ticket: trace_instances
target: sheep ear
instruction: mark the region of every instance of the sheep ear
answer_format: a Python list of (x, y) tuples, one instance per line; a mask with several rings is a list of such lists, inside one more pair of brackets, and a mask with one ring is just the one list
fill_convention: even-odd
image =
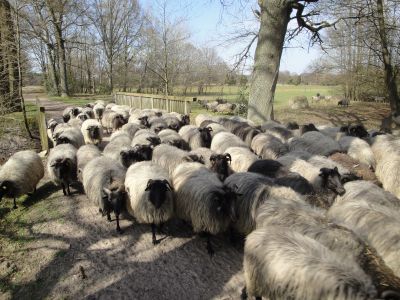
[(326, 177), (328, 175), (329, 171), (329, 169), (327, 168), (322, 168), (321, 167), (319, 176), (324, 177)]
[(147, 183), (147, 185), (145, 189), (145, 191), (149, 191), (153, 183), (153, 180), (151, 179), (149, 179)]
[(103, 196), (109, 196), (111, 194), (111, 190), (108, 189), (104, 187), (103, 190)]
[(62, 163), (66, 165), (66, 166), (70, 166), (72, 162), (71, 159), (67, 158), (64, 158), (62, 161)]
[(336, 165), (333, 170), (337, 172), (338, 172), (338, 169)]
[(215, 154), (213, 154), (211, 155), (209, 160), (213, 162), (216, 160), (217, 155)]
[(229, 153), (225, 153), (224, 155), (229, 162), (231, 163), (232, 159), (230, 154)]
[(172, 191), (173, 189), (168, 181), (164, 179), (163, 182), (166, 186), (169, 191)]
[(212, 132), (214, 130), (210, 127), (206, 127), (206, 129), (208, 132)]

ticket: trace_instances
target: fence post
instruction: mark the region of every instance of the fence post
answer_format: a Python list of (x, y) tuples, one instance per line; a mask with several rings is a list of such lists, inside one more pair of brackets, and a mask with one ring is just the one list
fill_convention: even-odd
[(154, 97), (151, 97), (151, 108), (154, 109)]
[(143, 106), (142, 101), (142, 96), (139, 96), (139, 104), (141, 111), (143, 109), (142, 106)]
[(45, 112), (45, 107), (41, 106), (40, 100), (36, 97), (36, 102), (38, 110), (37, 111), (38, 124), (40, 136), (42, 151), (46, 151), (46, 154), (49, 150), (49, 144), (47, 134), (47, 130)]

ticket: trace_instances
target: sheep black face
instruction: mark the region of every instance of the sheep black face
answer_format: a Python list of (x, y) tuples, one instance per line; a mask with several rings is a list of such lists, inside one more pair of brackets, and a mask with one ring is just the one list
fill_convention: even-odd
[(139, 154), (135, 148), (131, 149), (122, 150), (120, 153), (120, 157), (121, 163), (125, 168), (129, 168), (129, 166), (136, 162), (142, 161), (143, 160), (141, 155), (139, 155)]
[(237, 196), (235, 192), (228, 187), (224, 186), (224, 192), (215, 192), (212, 199), (210, 209), (212, 214), (218, 219), (228, 219), (232, 221), (236, 221), (236, 213), (233, 204)]
[(11, 189), (12, 183), (9, 181), (2, 181), (4, 182), (0, 182), (0, 202), (4, 196), (8, 194)]
[(183, 158), (184, 161), (189, 162), (198, 162), (202, 164), (204, 164), (204, 158), (201, 156), (199, 156), (195, 154), (190, 154), (184, 157)]
[(289, 122), (286, 126), (287, 129), (292, 130), (299, 129), (299, 124), (298, 126), (297, 122)]
[(344, 195), (346, 191), (343, 186), (341, 182), (341, 176), (338, 171), (337, 166), (333, 169), (326, 168), (322, 168), (321, 167), (319, 176), (322, 177), (323, 181), (323, 186), (334, 192), (335, 194)]
[(77, 117), (79, 114), (79, 108), (75, 107), (76, 108), (73, 108), (71, 112), (74, 117)]
[(179, 122), (169, 121), (168, 123), (167, 121), (168, 128), (178, 132), (181, 127), (181, 124)]
[(182, 117), (182, 121), (181, 121), (183, 125), (189, 125), (190, 123), (190, 119), (189, 115), (183, 115)]
[(112, 121), (112, 125), (114, 130), (116, 130), (120, 128), (125, 124), (126, 124), (126, 122), (122, 115), (117, 115), (117, 117), (116, 115)]
[(202, 142), (202, 146), (208, 148), (210, 148), (212, 139), (211, 133), (212, 129), (213, 128), (207, 127), (203, 128), (199, 128), (198, 130), (199, 130)]
[(157, 112), (156, 111), (155, 116), (160, 117), (162, 117), (162, 112)]
[(152, 158), (153, 148), (155, 148), (151, 145), (136, 145), (133, 149), (137, 154), (138, 159), (141, 161), (151, 160)]
[(152, 128), (154, 132), (158, 134), (161, 130), (166, 129), (166, 128), (165, 126), (160, 124), (161, 125), (156, 126)]
[(231, 156), (228, 152), (224, 154), (214, 154), (210, 156), (211, 168), (215, 173), (217, 173), (221, 181), (224, 181), (229, 175), (229, 165), (231, 162)]
[(76, 178), (77, 174), (76, 173), (76, 169), (73, 162), (69, 158), (65, 158), (63, 159), (59, 159), (55, 161), (52, 165), (50, 165), (53, 169), (55, 176), (60, 179), (63, 190), (63, 194), (66, 195), (71, 195), (70, 188), (69, 190), (69, 185), (71, 180)]
[(96, 115), (97, 115), (99, 119), (102, 119), (103, 115), (103, 109), (99, 108), (97, 108), (95, 109)]
[(91, 139), (99, 139), (100, 137), (100, 128), (99, 128), (96, 126), (91, 126), (86, 129), (89, 131), (89, 135)]
[(48, 124), (47, 129), (50, 129), (53, 134), (55, 128), (58, 124), (55, 120), (51, 120)]
[(148, 117), (146, 116), (144, 116), (137, 119), (139, 120), (141, 125), (145, 126), (147, 128), (151, 127), (150, 126), (149, 122), (148, 121)]
[(69, 138), (65, 137), (57, 137), (56, 141), (56, 145), (65, 144), (71, 144), (71, 142)]
[(89, 118), (87, 114), (80, 114), (76, 117), (79, 119), (83, 122)]
[(355, 126), (350, 126), (348, 130), (348, 135), (357, 137), (362, 138), (368, 137), (369, 135), (367, 131), (363, 125), (353, 125)]
[(150, 142), (150, 145), (154, 147), (160, 144), (161, 144), (161, 142), (160, 138), (156, 137), (147, 137), (146, 140)]
[(64, 123), (67, 123), (70, 119), (71, 118), (70, 114), (66, 115), (63, 115), (63, 119)]
[(124, 185), (114, 188), (112, 187), (108, 188), (103, 188), (102, 201), (101, 207), (104, 207), (100, 211), (104, 217), (106, 214), (109, 222), (111, 222), (111, 218), (110, 214), (113, 210), (116, 216), (117, 228), (117, 232), (122, 233), (119, 223), (119, 216), (125, 206), (126, 198), (126, 194)]
[(156, 180), (150, 179), (147, 184), (145, 191), (149, 192), (149, 199), (156, 209), (159, 209), (165, 201), (168, 193), (172, 191), (172, 188), (167, 180)]

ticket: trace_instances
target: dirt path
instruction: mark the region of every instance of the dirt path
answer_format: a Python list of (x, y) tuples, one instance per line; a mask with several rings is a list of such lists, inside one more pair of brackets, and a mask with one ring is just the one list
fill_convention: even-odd
[(26, 102), (36, 103), (36, 99), (38, 98), (43, 106), (45, 107), (46, 111), (46, 116), (47, 120), (51, 118), (58, 118), (62, 117), (62, 112), (66, 107), (71, 106), (62, 102), (49, 100), (47, 94), (43, 93), (27, 93), (29, 94), (24, 94), (24, 98)]

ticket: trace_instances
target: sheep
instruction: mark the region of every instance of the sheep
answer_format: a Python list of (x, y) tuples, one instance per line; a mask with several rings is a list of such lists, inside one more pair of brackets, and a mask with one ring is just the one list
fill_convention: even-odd
[(212, 137), (211, 136), (211, 129), (207, 127), (205, 128), (197, 128), (196, 126), (192, 125), (184, 125), (179, 131), (179, 133), (182, 137), (189, 145), (191, 149), (195, 149), (200, 147), (204, 147), (209, 148), (211, 144)]
[(63, 190), (63, 195), (71, 195), (70, 188), (70, 184), (77, 180), (77, 160), (76, 156), (77, 150), (73, 145), (69, 144), (61, 144), (51, 149), (48, 157), (47, 164), (47, 169), (50, 179), (57, 184), (60, 184)]
[(188, 125), (190, 124), (190, 116), (186, 114), (182, 114), (175, 112), (171, 112), (165, 115), (164, 114), (165, 120), (168, 117), (173, 117), (178, 119), (180, 123), (181, 126)]
[(83, 146), (79, 148), (76, 155), (77, 155), (77, 168), (78, 176), (77, 174), (78, 179), (82, 182), (83, 178), (82, 177), (83, 171), (86, 165), (93, 159), (102, 155), (100, 149), (99, 151), (98, 147), (92, 144), (88, 144)]
[[(106, 106), (106, 102), (103, 100), (97, 100), (94, 102), (96, 106), (96, 104), (104, 105), (103, 106), (105, 107)], [(112, 104), (114, 104), (113, 102)]]
[(86, 114), (88, 116), (90, 117), (88, 118), (95, 119), (95, 116), (93, 108), (89, 107), (86, 107), (82, 109), (82, 113)]
[(229, 147), (226, 151), (227, 154), (230, 154), (231, 160), (231, 166), (230, 164), (231, 169), (235, 172), (243, 172), (247, 171), (250, 166), (256, 161), (258, 160), (258, 157), (252, 152), (248, 149), (243, 147)]
[(315, 194), (316, 194), (314, 187), (304, 177), (297, 173), (290, 173), (286, 175), (281, 177), (279, 177), (274, 179), (274, 184), (281, 186), (290, 188), (296, 192), (307, 197), (304, 199), (308, 202), (321, 206), (326, 204), (318, 198)]
[(346, 133), (342, 131), (344, 129), (341, 127), (331, 127), (323, 125), (322, 126), (318, 126), (317, 129), (324, 135), (336, 141), (338, 141), (341, 137), (346, 136)]
[(83, 171), (83, 186), (87, 197), (99, 207), (99, 211), (103, 216), (107, 215), (108, 222), (111, 222), (111, 217), (110, 215), (112, 211), (115, 213), (117, 226), (116, 228), (117, 232), (122, 233), (119, 222), (119, 215), (124, 210), (126, 203), (126, 195), (124, 183), (126, 171), (126, 169), (115, 161), (106, 157), (98, 157), (91, 160), (86, 166)]
[(202, 114), (198, 114), (195, 119), (195, 124), (197, 127), (201, 127), (201, 125), (204, 121), (209, 120), (211, 121), (215, 121), (214, 117), (210, 116), (211, 115)]
[(195, 154), (203, 160), (207, 168), (208, 168), (217, 174), (218, 178), (223, 182), (227, 177), (233, 173), (232, 169), (230, 167), (231, 159), (232, 161), (230, 153), (218, 154), (208, 148), (201, 147), (191, 151), (190, 154)]
[(103, 134), (103, 129), (101, 125), (97, 120), (93, 119), (89, 119), (85, 121), (84, 121), (82, 125), (81, 130), (84, 140), (86, 144), (91, 144), (98, 145), (102, 142)]
[(316, 240), (333, 251), (340, 255), (353, 258), (366, 273), (371, 276), (375, 285), (379, 292), (389, 289), (399, 290), (400, 286), (400, 281), (386, 265), (375, 249), (367, 244), (352, 231), (342, 226), (336, 224), (327, 219), (323, 210), (311, 207), (305, 203), (293, 201), (288, 201), (281, 198), (271, 199), (260, 207), (257, 211), (256, 223), (258, 228), (263, 228), (271, 226), (282, 226)]
[(219, 104), (217, 101), (211, 101), (213, 102), (207, 102), (206, 104), (206, 108), (208, 112), (208, 110), (215, 111), (216, 111), (216, 109)]
[(155, 146), (160, 144), (161, 142), (159, 136), (150, 130), (146, 129), (140, 129), (135, 133), (135, 137), (132, 139), (131, 144), (132, 146), (141, 145), (150, 145)]
[(63, 110), (62, 115), (64, 122), (67, 123), (71, 118), (75, 118), (79, 113), (79, 109), (75, 107), (68, 107)]
[(168, 126), (166, 122), (165, 122), (163, 118), (157, 117), (153, 119), (149, 122), (150, 124), (150, 129), (157, 133), (164, 129), (168, 128)]
[(243, 266), (246, 285), (241, 298), (247, 298), (247, 294), (260, 298), (264, 296), (273, 299), (307, 299), (311, 300), (326, 299), (376, 299), (377, 293), (370, 277), (351, 259), (337, 254), (315, 240), (287, 228), (278, 226), (271, 226), (264, 228), (259, 228), (246, 237)]
[(368, 132), (362, 124), (355, 124), (357, 125), (343, 126), (341, 127), (341, 131), (346, 133), (349, 137), (350, 136), (361, 138), (365, 138), (369, 136), (369, 134)]
[(41, 159), (38, 154), (30, 150), (25, 150), (14, 153), (0, 169), (0, 202), (3, 197), (13, 198), (13, 208), (17, 209), (16, 198), (24, 194), (34, 192), (36, 191), (36, 187), (39, 182), (44, 176), (44, 167)]
[(76, 127), (74, 128), (80, 129), (82, 125), (83, 121), (81, 119), (75, 118), (74, 119), (70, 119), (67, 124), (71, 127)]
[(133, 138), (138, 130), (142, 128), (139, 125), (131, 123), (126, 123), (121, 127), (121, 131), (127, 133), (133, 140)]
[(253, 139), (256, 135), (260, 134), (261, 132), (260, 130), (246, 124), (244, 124), (239, 126), (238, 126), (233, 129), (232, 132), (234, 134), (240, 138), (250, 147)]
[(173, 116), (163, 116), (163, 120), (168, 128), (173, 130), (177, 132), (178, 132), (180, 128), (181, 128), (183, 124), (177, 117)]
[(218, 104), (215, 108), (216, 111), (220, 113), (228, 114), (232, 114), (236, 107), (236, 104), (232, 103), (226, 103), (222, 104)]
[(108, 133), (109, 131), (110, 130), (115, 131), (122, 127), (123, 125), (127, 123), (122, 115), (117, 112), (111, 111), (105, 111), (103, 115), (103, 119), (104, 121), (103, 125), (106, 129)]
[(365, 141), (357, 137), (348, 136), (340, 138), (338, 142), (343, 150), (346, 151), (349, 156), (369, 166), (373, 169), (375, 169), (376, 165), (375, 157), (369, 144)]
[(164, 129), (159, 132), (158, 135), (161, 141), (161, 143), (168, 144), (174, 146), (183, 150), (189, 150), (190, 148), (187, 142), (175, 131), (171, 129)]
[(315, 126), (314, 124), (310, 123), (309, 124), (301, 125), (299, 129), (299, 136), (300, 136), (307, 132), (314, 131), (319, 131)]
[(265, 135), (266, 134), (268, 134), (272, 135), (277, 138), (283, 143), (286, 143), (289, 139), (293, 137), (293, 133), (289, 130), (282, 126), (277, 126), (264, 130)]
[(230, 189), (223, 185), (215, 173), (208, 169), (202, 164), (195, 162), (187, 162), (179, 165), (174, 171), (172, 176), (173, 184), (175, 191), (175, 213), (178, 218), (191, 222), (193, 229), (195, 233), (205, 232), (207, 237), (207, 250), (210, 256), (214, 254), (210, 239), (210, 234), (214, 235), (225, 231), (234, 217), (234, 211), (232, 203), (235, 198), (235, 193)]
[(171, 176), (173, 172), (178, 165), (184, 162), (203, 162), (201, 158), (198, 156), (182, 150), (170, 145), (164, 144), (160, 144), (154, 148), (153, 152), (152, 161), (158, 164), (167, 170)]
[(357, 177), (364, 180), (370, 181), (378, 185), (381, 185), (375, 174), (367, 164), (361, 163), (353, 158), (346, 154), (340, 153), (336, 153), (330, 156), (329, 155), (329, 159), (339, 164), (350, 171), (350, 173), (354, 174)]
[(47, 130), (46, 130), (49, 142), (49, 146), (52, 147), (54, 147), (56, 141), (55, 140), (53, 136), (54, 134), (55, 128), (59, 125), (65, 126), (67, 124), (61, 123), (60, 123), (55, 119), (51, 118), (53, 119), (48, 120), (47, 123)]
[(283, 143), (279, 139), (272, 135), (268, 134), (257, 134), (253, 139), (251, 143), (251, 149), (259, 156), (263, 159), (275, 159), (287, 153), (288, 151), (288, 146)]
[(210, 149), (218, 153), (225, 153), (227, 148), (232, 147), (241, 147), (248, 148), (245, 142), (243, 142), (240, 138), (233, 134), (229, 132), (218, 132), (220, 133), (216, 134), (212, 140), (211, 144)]
[(248, 172), (258, 173), (271, 178), (275, 178), (284, 176), (288, 175), (289, 171), (286, 167), (285, 167), (279, 162), (275, 160), (265, 159), (261, 160), (257, 160), (252, 163), (249, 167), (247, 171)]
[(60, 133), (57, 137), (56, 141), (56, 145), (65, 144), (69, 144), (73, 145), (77, 149), (81, 146), (85, 144), (84, 138), (80, 129), (73, 127), (69, 127), (71, 128), (67, 128)]
[(90, 116), (88, 114), (81, 112), (83, 113), (79, 113), (76, 118), (77, 119), (78, 119), (83, 122), (86, 120), (90, 119)]
[(294, 130), (299, 129), (299, 126), (297, 122), (289, 122), (286, 124), (286, 128), (290, 130)]
[(108, 103), (107, 105), (103, 104), (105, 105), (105, 109), (107, 110), (111, 110), (112, 108), (113, 107), (117, 105), (118, 104), (112, 103)]
[(156, 239), (155, 230), (156, 226), (161, 226), (173, 216), (173, 190), (170, 184), (170, 179), (167, 172), (163, 168), (152, 162), (141, 162), (130, 166), (126, 174), (125, 183), (126, 190), (129, 196), (129, 200), (127, 203), (127, 211), (140, 223), (151, 224), (152, 232), (152, 240), (154, 245), (159, 243), (161, 241)]
[(347, 99), (343, 99), (338, 101), (338, 106), (347, 107), (349, 106), (350, 102), (351, 101)]
[(108, 157), (112, 159), (121, 163), (121, 165), (127, 168), (133, 163), (149, 159), (149, 155), (148, 152), (151, 151), (150, 147), (146, 145), (139, 145), (131, 146), (131, 142), (130, 137), (126, 134), (115, 137), (106, 146), (103, 151), (104, 156)]
[(228, 118), (222, 118), (217, 122), (222, 125), (230, 132), (232, 132), (234, 129), (235, 128), (239, 126), (244, 126), (242, 125), (248, 126), (248, 124), (244, 122), (239, 121), (230, 119)]
[(147, 128), (150, 127), (149, 121), (148, 120), (148, 116), (140, 116), (140, 113), (136, 114), (132, 114), (130, 117), (129, 116), (128, 123), (132, 123), (137, 125), (147, 127)]
[[(206, 126), (206, 122), (203, 122), (201, 126), (199, 127), (203, 128), (206, 127), (211, 128), (211, 134), (212, 138), (218, 133), (222, 131), (225, 132), (227, 132), (227, 129), (222, 125), (218, 123), (208, 123)], [(204, 123), (204, 127), (203, 125)]]
[(303, 150), (313, 154), (329, 156), (330, 155), (341, 151), (341, 147), (337, 142), (321, 133), (322, 132), (310, 131), (312, 132), (307, 132), (300, 137), (293, 137), (289, 143), (289, 147), (290, 151), (299, 150)]
[(341, 164), (323, 156), (317, 155), (312, 155), (307, 161), (314, 166), (320, 169), (321, 168), (330, 168), (332, 169), (336, 167), (341, 176), (342, 180), (342, 184), (348, 181), (360, 179), (360, 178), (351, 173), (350, 170), (341, 165)]
[[(328, 215), (334, 222), (344, 226), (352, 230), (376, 249), (378, 253), (383, 259), (389, 268), (391, 268), (396, 276), (400, 277), (400, 224), (399, 217), (400, 215), (398, 207), (396, 208), (369, 201), (368, 192), (361, 191), (354, 200), (344, 195), (343, 200), (340, 196), (328, 211)], [(351, 193), (351, 185), (349, 188)]]
[(103, 116), (105, 109), (104, 105), (100, 104), (95, 104), (95, 106), (93, 108), (95, 118), (101, 123), (103, 118)]

